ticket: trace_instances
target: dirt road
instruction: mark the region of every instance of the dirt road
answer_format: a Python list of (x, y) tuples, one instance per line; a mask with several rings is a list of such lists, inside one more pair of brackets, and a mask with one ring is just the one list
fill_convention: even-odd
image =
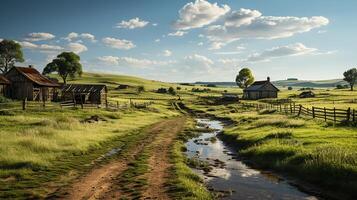
[(172, 143), (176, 135), (184, 129), (185, 119), (184, 117), (175, 118), (175, 119), (164, 120), (153, 125), (143, 130), (146, 133), (144, 138), (141, 140), (129, 150), (123, 158), (119, 158), (101, 166), (97, 166), (91, 171), (74, 182), (69, 188), (61, 192), (53, 199), (68, 199), (72, 200), (87, 199), (119, 199), (127, 196), (126, 190), (122, 189), (120, 182), (123, 174), (128, 168), (143, 152), (148, 153), (149, 157), (146, 164), (149, 168), (145, 173), (140, 176), (146, 180), (147, 184), (145, 187), (137, 189), (143, 198), (150, 199), (170, 199), (166, 192), (165, 182), (166, 184), (169, 176), (168, 170), (170, 166), (169, 159), (169, 151)]

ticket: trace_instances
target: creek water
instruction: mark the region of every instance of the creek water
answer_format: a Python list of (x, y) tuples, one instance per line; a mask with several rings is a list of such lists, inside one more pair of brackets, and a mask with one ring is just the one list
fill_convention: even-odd
[(207, 132), (204, 132), (197, 137), (191, 139), (185, 144), (187, 149), (187, 157), (210, 163), (211, 169), (209, 172), (202, 170), (192, 169), (204, 179), (208, 187), (223, 194), (221, 199), (250, 199), (254, 200), (261, 199), (288, 200), (315, 200), (320, 198), (307, 194), (301, 191), (297, 188), (291, 185), (285, 180), (276, 176), (276, 175), (250, 168), (237, 157), (236, 152), (221, 140), (216, 137), (219, 132), (223, 130), (222, 122), (208, 119), (197, 119), (199, 127), (208, 127)]

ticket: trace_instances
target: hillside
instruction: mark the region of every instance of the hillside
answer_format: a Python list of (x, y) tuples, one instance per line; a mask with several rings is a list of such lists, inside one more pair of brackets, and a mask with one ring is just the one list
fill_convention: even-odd
[[(277, 86), (278, 87), (285, 87), (289, 86), (296, 87), (304, 87), (323, 88), (336, 87), (336, 85), (344, 85), (348, 83), (346, 82), (341, 79), (332, 79), (330, 80), (321, 80), (317, 81), (309, 80), (283, 80), (273, 81), (273, 84)], [(195, 84), (204, 85), (210, 84), (214, 84), (218, 86), (227, 86), (229, 87), (236, 86), (236, 82), (195, 82)]]

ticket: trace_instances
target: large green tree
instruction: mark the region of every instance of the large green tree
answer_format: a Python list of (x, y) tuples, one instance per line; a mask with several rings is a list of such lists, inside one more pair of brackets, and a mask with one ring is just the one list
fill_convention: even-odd
[(357, 80), (357, 69), (355, 68), (353, 68), (348, 70), (343, 73), (344, 77), (344, 79), (342, 79), (349, 83), (351, 91), (353, 91), (354, 85), (356, 84)]
[(248, 68), (245, 68), (241, 69), (236, 77), (236, 84), (241, 88), (246, 88), (254, 82), (254, 77), (250, 69)]
[(43, 74), (48, 74), (53, 72), (57, 72), (59, 76), (63, 79), (64, 84), (66, 84), (66, 81), (68, 77), (74, 78), (77, 75), (81, 76), (82, 72), (82, 66), (80, 63), (80, 57), (76, 54), (72, 52), (64, 52), (60, 54), (59, 54), (52, 62), (47, 64), (43, 71)]
[(0, 42), (0, 72), (2, 73), (6, 73), (15, 63), (16, 62), (24, 62), (23, 53), (21, 49), (21, 45), (18, 43), (12, 40), (7, 40), (5, 39)]

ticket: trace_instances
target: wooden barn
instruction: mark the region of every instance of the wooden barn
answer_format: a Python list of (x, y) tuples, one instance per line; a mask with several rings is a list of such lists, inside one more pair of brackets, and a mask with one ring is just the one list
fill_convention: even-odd
[(10, 81), (6, 79), (6, 77), (2, 75), (0, 75), (0, 95), (5, 95), (5, 87), (9, 85), (10, 83)]
[(56, 88), (60, 86), (59, 84), (55, 83), (44, 76), (34, 68), (31, 66), (27, 67), (12, 67), (4, 76), (10, 83), (6, 86), (5, 95), (8, 98), (21, 100), (26, 99), (30, 101), (36, 100), (40, 101), (44, 101), (53, 100), (55, 97), (57, 92)]
[(245, 89), (243, 91), (243, 98), (253, 100), (267, 98), (277, 98), (279, 89), (270, 82), (270, 78), (268, 76), (267, 80), (263, 81), (257, 81)]
[(81, 104), (105, 104), (107, 101), (107, 93), (108, 91), (106, 85), (92, 84), (67, 84), (62, 87), (61, 92), (61, 97), (63, 101), (67, 101), (74, 100), (76, 103)]

